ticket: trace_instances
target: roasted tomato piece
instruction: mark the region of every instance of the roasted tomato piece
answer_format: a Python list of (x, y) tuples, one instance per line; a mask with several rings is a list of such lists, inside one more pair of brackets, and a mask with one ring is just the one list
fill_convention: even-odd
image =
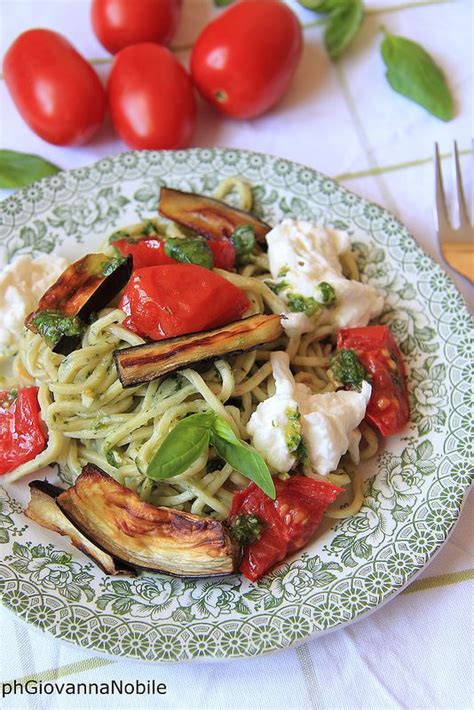
[(230, 270), (234, 269), (236, 261), (236, 251), (232, 242), (226, 238), (220, 239), (210, 239), (208, 243), (212, 252), (215, 268), (218, 268), (226, 270)]
[(372, 394), (367, 408), (366, 419), (384, 436), (394, 435), (402, 430), (410, 420), (410, 411), (405, 368), (402, 356), (390, 330), (387, 326), (367, 326), (367, 327), (344, 329), (339, 332), (337, 343), (338, 350), (344, 348), (354, 350), (359, 359), (371, 376)]
[(276, 498), (273, 502), (266, 494), (253, 483), (234, 495), (230, 516), (230, 524), (237, 515), (252, 515), (265, 525), (257, 540), (244, 547), (240, 570), (250, 581), (255, 581), (290, 554), (305, 546), (316, 530), (326, 509), (343, 490), (329, 482), (315, 480), (305, 476), (295, 475), (284, 481), (275, 480)]
[(46, 448), (47, 439), (44, 426), (41, 421), (37, 387), (26, 387), (16, 391), (0, 391), (0, 474), (5, 474), (12, 471), (22, 464), (33, 459)]
[(214, 328), (238, 320), (249, 306), (249, 302), (244, 292), (217, 274), (200, 266), (176, 263), (172, 265), (154, 266), (136, 270), (133, 274), (123, 294), (119, 306), (127, 315), (123, 325), (141, 336), (156, 340)]
[(132, 255), (133, 259), (133, 264), (135, 269), (158, 265), (175, 264), (176, 260), (168, 256), (165, 252), (165, 241), (156, 237), (144, 237), (135, 241), (127, 239), (115, 240), (112, 245), (119, 251), (122, 256)]

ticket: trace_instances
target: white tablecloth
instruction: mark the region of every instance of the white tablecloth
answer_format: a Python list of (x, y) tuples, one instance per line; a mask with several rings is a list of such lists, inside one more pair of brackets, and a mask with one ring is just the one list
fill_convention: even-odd
[[(55, 640), (19, 622), (3, 609), (0, 618), (0, 668), (2, 682), (23, 679), (99, 682), (115, 679), (163, 682), (167, 687), (167, 695), (101, 696), (8, 696), (3, 707), (16, 709), (113, 708), (297, 709), (326, 708), (473, 708), (472, 581), (473, 577), (472, 512), (474, 498), (470, 495), (454, 533), (433, 562), (408, 589), (375, 613), (355, 624), (288, 651), (258, 659), (209, 664), (154, 666), (128, 661), (110, 661)], [(472, 194), (472, 174), (468, 175), (472, 156), (473, 44), (473, 0), (400, 0), (396, 7), (388, 0), (367, 0), (370, 13), (352, 50), (335, 66), (329, 62), (322, 48), (320, 28), (305, 29), (305, 52), (295, 80), (281, 104), (268, 115), (252, 122), (227, 121), (202, 104), (193, 146), (236, 146), (271, 153), (305, 163), (342, 181), (348, 188), (387, 207), (400, 217), (427, 252), (439, 259), (434, 237), (432, 214), (432, 142), (439, 141), (443, 153), (450, 154), (454, 138), (462, 149), (468, 196)], [(444, 68), (456, 97), (457, 115), (453, 122), (443, 123), (388, 89), (379, 52), (381, 23), (394, 32), (421, 42)], [(2, 54), (18, 33), (32, 26), (50, 27), (67, 35), (86, 58), (107, 57), (91, 30), (87, 0), (0, 0)], [(33, 134), (18, 116), (2, 81), (0, 85), (1, 147), (39, 154), (68, 169), (125, 150), (108, 122), (90, 145), (76, 149), (50, 146)], [(189, 44), (214, 11), (211, 0), (184, 0), (184, 17), (175, 45)], [(472, 305), (473, 294), (466, 281), (453, 277)], [(315, 19), (310, 12), (298, 10), (303, 22)], [(107, 64), (97, 67), (101, 75), (107, 76)]]

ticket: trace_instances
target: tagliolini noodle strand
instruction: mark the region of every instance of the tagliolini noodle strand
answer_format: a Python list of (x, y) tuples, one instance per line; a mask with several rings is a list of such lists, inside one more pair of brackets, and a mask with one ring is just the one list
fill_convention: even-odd
[[(11, 481), (57, 462), (66, 480), (72, 483), (86, 463), (93, 463), (152, 503), (224, 519), (228, 515), (234, 491), (247, 485), (248, 480), (207, 451), (184, 473), (162, 482), (155, 482), (146, 476), (146, 469), (160, 443), (172, 427), (184, 416), (211, 408), (227, 419), (241, 438), (249, 439), (246, 426), (255, 407), (275, 392), (270, 359), (271, 349), (259, 350), (216, 361), (205, 373), (189, 368), (150, 384), (122, 389), (113, 360), (113, 350), (143, 343), (143, 339), (122, 327), (124, 315), (119, 309), (107, 308), (100, 312), (96, 321), (85, 330), (81, 346), (66, 357), (53, 353), (41, 337), (25, 329), (22, 334), (19, 351), (14, 363), (14, 372), (20, 381), (35, 381), (40, 384), (39, 399), (42, 415), (49, 429), (48, 447), (35, 460), (24, 464), (4, 478)], [(327, 337), (336, 334), (332, 325), (316, 325), (314, 331), (297, 338), (283, 337), (271, 348), (287, 350), (296, 381), (306, 383), (315, 393), (333, 391), (337, 386), (327, 373), (333, 348)], [(267, 255), (261, 252), (238, 273), (216, 270), (219, 274), (247, 292), (254, 313), (270, 312), (281, 313), (284, 309), (283, 301), (263, 282), (270, 278)], [(326, 479), (338, 485), (352, 487), (352, 501), (341, 509), (330, 509), (326, 514), (332, 518), (348, 517), (359, 510), (363, 502), (362, 481), (355, 467), (345, 462)], [(235, 188), (239, 196), (241, 209), (252, 209), (251, 188), (239, 178), (229, 178), (218, 187), (215, 197), (222, 198)], [(361, 427), (361, 458), (366, 459), (377, 454), (378, 440), (374, 431), (364, 423)], [(345, 273), (352, 278), (359, 276), (355, 255), (346, 252), (341, 260)]]

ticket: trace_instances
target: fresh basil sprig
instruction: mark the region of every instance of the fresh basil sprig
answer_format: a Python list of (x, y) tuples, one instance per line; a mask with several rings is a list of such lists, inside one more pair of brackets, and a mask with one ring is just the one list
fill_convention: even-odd
[(352, 42), (356, 35), (362, 22), (364, 15), (364, 8), (361, 0), (343, 0), (342, 2), (334, 3), (334, 7), (330, 11), (329, 17), (324, 36), (325, 45), (329, 55), (332, 60), (337, 59), (348, 47)]
[(429, 54), (417, 43), (404, 37), (391, 34), (384, 29), (385, 37), (381, 46), (382, 57), (387, 67), (386, 76), (391, 87), (397, 92), (419, 104), (432, 114), (445, 121), (451, 120), (454, 115), (454, 103), (446, 80), (442, 71)]
[(0, 188), (19, 188), (27, 186), (41, 178), (52, 175), (60, 171), (60, 168), (38, 156), (5, 149), (0, 149)]
[(210, 438), (210, 427), (215, 416), (213, 412), (192, 414), (180, 421), (166, 437), (148, 465), (147, 476), (156, 480), (163, 480), (181, 474), (191, 466), (209, 444)]
[(357, 33), (364, 17), (364, 6), (362, 0), (298, 0), (301, 5), (318, 13), (324, 14), (328, 15), (324, 37), (325, 46), (331, 59), (335, 61), (349, 47)]
[(252, 447), (237, 437), (228, 423), (220, 416), (211, 411), (203, 413), (193, 414), (180, 421), (166, 437), (152, 459), (147, 469), (147, 476), (155, 480), (164, 480), (183, 473), (190, 467), (209, 445), (212, 445), (220, 456), (235, 469), (251, 480), (273, 499), (276, 495), (274, 484), (267, 465), (259, 453)]

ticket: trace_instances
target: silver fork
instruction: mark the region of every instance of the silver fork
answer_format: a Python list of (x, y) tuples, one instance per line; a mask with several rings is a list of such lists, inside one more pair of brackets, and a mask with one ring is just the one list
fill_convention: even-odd
[(447, 208), (441, 166), (440, 154), (438, 144), (435, 142), (435, 198), (436, 210), (435, 217), (437, 236), (441, 255), (450, 267), (471, 281), (474, 281), (474, 227), (470, 222), (464, 194), (458, 149), (456, 141), (454, 141), (454, 167), (456, 191), (457, 211), (459, 218), (459, 226), (455, 229), (451, 223)]

